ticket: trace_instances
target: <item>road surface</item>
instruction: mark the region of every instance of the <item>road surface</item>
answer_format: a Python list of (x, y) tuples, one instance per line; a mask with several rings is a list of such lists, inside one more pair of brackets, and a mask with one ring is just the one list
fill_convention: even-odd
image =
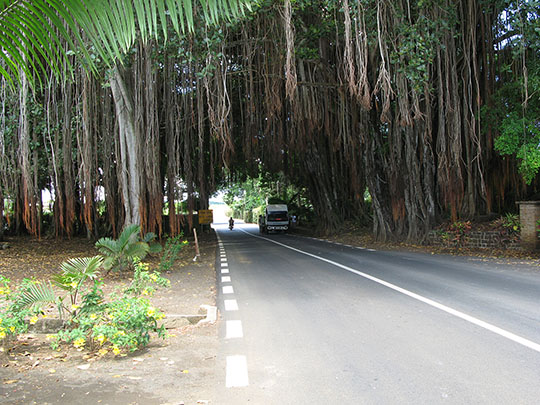
[(281, 234), (259, 235), (257, 226), (238, 224), (233, 231), (217, 225), (219, 244), (217, 259), (218, 285), (218, 306), (221, 316), (221, 349), (218, 358), (218, 372), (222, 382), (217, 388), (217, 404), (227, 404), (540, 404), (540, 272), (538, 268), (522, 266), (505, 266), (481, 259), (414, 253), (376, 251), (298, 236)]

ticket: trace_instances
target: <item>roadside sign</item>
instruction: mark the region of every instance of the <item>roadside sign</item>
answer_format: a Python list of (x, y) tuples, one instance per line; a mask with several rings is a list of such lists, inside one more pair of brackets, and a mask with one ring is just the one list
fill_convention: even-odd
[(199, 224), (203, 225), (204, 224), (211, 224), (213, 221), (213, 210), (199, 210), (198, 213)]

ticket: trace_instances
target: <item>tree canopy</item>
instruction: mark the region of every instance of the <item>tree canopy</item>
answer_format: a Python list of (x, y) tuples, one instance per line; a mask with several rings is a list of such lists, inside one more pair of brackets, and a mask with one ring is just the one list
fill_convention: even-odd
[[(259, 177), (260, 173), (280, 174), (292, 185), (302, 190), (326, 229), (336, 229), (343, 220), (371, 216), (375, 234), (382, 239), (392, 237), (420, 238), (439, 221), (513, 210), (515, 201), (537, 192), (539, 161), (539, 1), (435, 0), (424, 1), (352, 0), (260, 0), (249, 10), (227, 0), (215, 15), (206, 11), (214, 2), (169, 1), (135, 2), (129, 20), (110, 20), (111, 25), (136, 20), (127, 30), (101, 32), (96, 22), (84, 36), (79, 30), (85, 20), (75, 20), (68, 39), (57, 34), (60, 54), (72, 80), (64, 81), (54, 72), (59, 63), (47, 65), (38, 42), (24, 45), (35, 50), (19, 57), (21, 63), (28, 59), (24, 76), (41, 77), (42, 84), (31, 95), (23, 81), (12, 89), (3, 79), (0, 138), (1, 193), (13, 206), (5, 209), (11, 229), (25, 229), (38, 236), (42, 222), (41, 190), (48, 189), (53, 197), (51, 225), (56, 235), (116, 233), (134, 217), (145, 232), (178, 232), (184, 218), (180, 200), (188, 212), (207, 207), (209, 196), (230, 178)], [(227, 11), (230, 4), (241, 10), (216, 26), (204, 23)], [(85, 43), (92, 63), (78, 56)], [(119, 64), (108, 63), (119, 53), (125, 53)], [(96, 75), (86, 75), (86, 65), (91, 65)], [(367, 189), (372, 201), (367, 205), (364, 197)], [(184, 15), (176, 20), (171, 9)], [(4, 61), (4, 71), (9, 72), (9, 61)], [(0, 44), (9, 51), (9, 41)]]

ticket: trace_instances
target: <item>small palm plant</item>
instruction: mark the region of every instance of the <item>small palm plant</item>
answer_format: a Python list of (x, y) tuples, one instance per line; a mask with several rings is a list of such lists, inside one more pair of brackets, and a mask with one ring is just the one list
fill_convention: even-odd
[(99, 270), (103, 264), (103, 258), (100, 256), (95, 256), (93, 257), (73, 258), (66, 261), (61, 264), (62, 273), (56, 275), (52, 277), (53, 283), (58, 287), (66, 291), (70, 294), (71, 306), (71, 310), (67, 309), (70, 312), (77, 310), (77, 299), (86, 280), (95, 280), (99, 274)]
[(41, 312), (41, 306), (47, 304), (55, 304), (57, 305), (60, 317), (62, 316), (62, 309), (61, 302), (55, 293), (50, 282), (41, 282), (25, 279), (19, 287), (13, 298), (13, 302), (9, 310), (12, 314), (16, 314), (22, 320), (25, 316), (34, 315)]
[(158, 253), (161, 249), (161, 245), (152, 241), (156, 238), (154, 233), (147, 233), (141, 241), (140, 235), (140, 225), (133, 224), (125, 227), (118, 239), (102, 238), (96, 242), (95, 246), (105, 257), (103, 264), (104, 269), (108, 271), (113, 270), (124, 270), (133, 267), (133, 258), (143, 259), (149, 253)]

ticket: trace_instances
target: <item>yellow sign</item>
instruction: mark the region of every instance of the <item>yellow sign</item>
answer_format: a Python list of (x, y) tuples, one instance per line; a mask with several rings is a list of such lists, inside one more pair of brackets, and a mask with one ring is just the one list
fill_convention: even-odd
[(213, 221), (213, 210), (199, 210), (198, 213), (199, 224), (211, 224)]

